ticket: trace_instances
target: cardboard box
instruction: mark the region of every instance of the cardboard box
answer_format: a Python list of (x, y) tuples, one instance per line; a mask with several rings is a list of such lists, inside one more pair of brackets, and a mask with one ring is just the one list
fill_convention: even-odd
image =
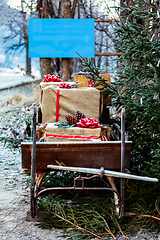
[[(42, 89), (41, 104), (42, 118), (42, 122), (43, 124), (48, 123), (52, 123), (57, 121), (61, 121), (65, 121), (65, 115), (68, 114), (75, 115), (76, 111), (80, 111), (84, 113), (86, 117), (90, 118), (94, 118), (97, 120), (99, 120), (103, 109), (102, 105), (103, 103), (103, 99), (101, 104), (101, 95), (100, 91), (95, 88), (90, 87), (86, 88), (76, 88), (66, 89), (60, 88), (60, 89), (53, 86), (49, 86)], [(58, 100), (57, 96), (58, 90), (59, 92), (59, 101), (56, 100)], [(58, 116), (58, 120), (57, 119), (57, 114)]]
[[(55, 126), (54, 123), (48, 123), (46, 129), (46, 134), (45, 141), (48, 142), (59, 142), (84, 141), (97, 140), (101, 140), (100, 135), (101, 137), (101, 128), (96, 128), (90, 129), (92, 128), (87, 128), (71, 127), (63, 129), (64, 128), (58, 128), (58, 126)], [(51, 136), (48, 136), (49, 135)]]

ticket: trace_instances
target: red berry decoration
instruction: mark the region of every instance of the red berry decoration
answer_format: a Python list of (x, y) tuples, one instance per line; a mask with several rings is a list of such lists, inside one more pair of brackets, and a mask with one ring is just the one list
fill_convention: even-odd
[(89, 88), (90, 87), (94, 87), (95, 83), (93, 80), (90, 80), (88, 83)]
[(57, 79), (57, 77), (53, 75), (52, 78), (51, 76), (52, 81), (56, 81)]
[(71, 87), (69, 84), (63, 83), (61, 84), (60, 84), (59, 88), (61, 88), (70, 89)]
[(57, 74), (56, 76), (52, 75), (52, 77), (49, 73), (48, 75), (44, 75), (44, 79), (43, 82), (61, 82), (62, 81)]

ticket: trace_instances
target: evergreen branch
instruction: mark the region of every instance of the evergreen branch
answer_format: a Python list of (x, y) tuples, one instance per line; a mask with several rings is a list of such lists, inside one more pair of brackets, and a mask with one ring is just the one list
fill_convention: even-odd
[(122, 235), (125, 239), (129, 239), (129, 237), (125, 236), (120, 226), (117, 221), (118, 220), (115, 220), (118, 227)]
[(115, 240), (116, 238), (111, 231), (108, 224), (104, 218), (97, 212), (96, 212), (99, 217), (102, 218), (102, 219), (106, 225), (108, 227), (105, 227), (106, 230)]
[(21, 142), (26, 141), (31, 141), (32, 139), (31, 137), (19, 138), (14, 138), (2, 136), (1, 138), (0, 136), (0, 141), (3, 143), (5, 143), (3, 144), (11, 149), (20, 148), (21, 144)]
[(76, 127), (76, 124), (74, 124), (70, 125), (67, 121), (60, 121), (53, 124), (56, 126), (58, 126), (58, 128), (63, 128), (65, 131), (65, 128)]
[(142, 218), (146, 217), (156, 219), (154, 220), (159, 220), (160, 222), (160, 218), (150, 215), (140, 215), (137, 217), (141, 218), (142, 216)]
[[(108, 83), (106, 83), (106, 79), (99, 75), (98, 71), (98, 69), (96, 73), (94, 66), (90, 66), (92, 65), (90, 64), (77, 52), (76, 52), (85, 63), (87, 66), (91, 71), (90, 75), (91, 73), (91, 75), (95, 75), (98, 79), (93, 79), (96, 81), (98, 81), (98, 83), (94, 85), (96, 86), (102, 83), (103, 85), (104, 83), (107, 89), (109, 86), (108, 92), (109, 90), (109, 89), (113, 91), (115, 91), (115, 88), (111, 85)], [(89, 74), (84, 74), (87, 76)], [(78, 76), (80, 73), (82, 72), (78, 73)], [(101, 90), (100, 88), (99, 90)], [(100, 69), (99, 70), (100, 72)]]
[(102, 79), (95, 71), (93, 67), (90, 66), (90, 64), (88, 64), (82, 56), (77, 52), (76, 52), (84, 62), (86, 62), (87, 65), (94, 74), (100, 79)]
[(128, 188), (132, 190), (132, 192), (134, 192), (139, 198), (140, 196), (140, 198), (144, 203), (145, 205), (146, 203), (139, 193), (136, 191), (130, 186), (129, 187), (127, 180), (125, 183)]
[(118, 12), (117, 8), (115, 9), (117, 14), (119, 18), (119, 20), (123, 26), (124, 24), (119, 13)]
[(55, 213), (53, 213), (54, 215), (63, 220), (72, 225), (78, 229), (82, 231), (84, 231), (100, 239), (104, 239), (102, 238), (98, 235), (81, 227), (64, 218), (59, 215)]

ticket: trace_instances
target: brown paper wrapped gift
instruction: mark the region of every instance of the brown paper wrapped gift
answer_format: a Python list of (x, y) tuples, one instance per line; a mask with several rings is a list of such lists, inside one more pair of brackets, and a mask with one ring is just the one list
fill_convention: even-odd
[[(79, 83), (77, 85), (78, 88), (85, 87), (89, 87), (89, 80), (88, 82), (89, 76), (88, 78), (82, 75), (76, 75), (78, 76), (74, 76), (74, 81)], [(110, 78), (110, 74), (106, 74), (108, 73), (104, 74), (100, 74), (100, 76), (102, 76), (105, 80), (106, 78), (106, 80), (110, 85), (111, 83)], [(97, 87), (96, 85), (96, 88), (100, 88), (104, 87), (102, 85), (98, 85)]]
[(90, 129), (92, 128), (87, 128), (71, 127), (63, 129), (64, 128), (60, 128), (54, 125), (54, 123), (48, 123), (46, 129), (46, 134), (45, 141), (48, 142), (59, 142), (84, 141), (88, 141), (92, 140), (94, 141), (99, 140), (100, 142), (101, 138), (100, 139), (101, 132), (101, 128), (96, 128)]
[[(77, 82), (78, 82), (77, 87), (80, 88), (85, 87), (89, 87), (89, 84), (88, 79), (90, 79), (82, 75), (76, 75), (78, 76), (74, 76), (74, 81)], [(111, 97), (107, 96), (104, 93), (103, 96), (103, 104), (106, 105), (111, 102)], [(106, 78), (107, 83), (110, 84), (111, 84), (110, 75), (111, 74), (103, 73), (105, 74), (100, 74), (100, 76), (102, 76), (105, 80)], [(104, 87), (100, 84), (101, 85), (97, 85), (96, 88), (101, 89)], [(96, 85), (98, 82), (97, 80)]]
[[(60, 87), (58, 86), (64, 82), (41, 82), (39, 85), (39, 101), (41, 106), (42, 98), (42, 89), (48, 86), (53, 86)], [(66, 82), (64, 83), (71, 85), (75, 83), (72, 82)]]
[[(58, 121), (65, 121), (65, 115), (68, 114), (75, 115), (76, 111), (80, 111), (84, 113), (86, 117), (91, 118), (99, 119), (101, 113), (100, 104), (100, 100), (101, 96), (100, 91), (94, 88), (76, 88), (66, 89), (56, 88), (52, 86), (49, 86), (43, 89), (42, 90), (42, 100), (41, 104), (42, 116), (42, 122), (45, 123), (52, 123)], [(57, 90), (60, 91), (59, 96), (59, 102), (57, 96)], [(58, 120), (56, 117), (58, 114)], [(60, 104), (57, 104), (57, 100), (59, 103)], [(57, 106), (58, 105), (58, 109), (57, 111)]]

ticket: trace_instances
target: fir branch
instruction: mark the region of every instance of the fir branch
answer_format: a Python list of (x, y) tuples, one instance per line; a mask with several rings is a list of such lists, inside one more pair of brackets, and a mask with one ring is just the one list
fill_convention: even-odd
[(67, 121), (58, 121), (60, 122), (55, 122), (54, 125), (57, 126), (59, 127), (57, 128), (63, 128), (65, 131), (66, 128), (75, 127), (76, 127), (76, 124), (74, 124), (70, 125)]
[[(98, 75), (96, 71), (93, 69), (95, 68), (90, 65), (92, 64), (88, 64), (82, 56), (77, 52), (76, 52), (80, 57), (87, 65), (90, 69), (92, 73), (96, 75), (99, 79), (102, 79), (102, 77)], [(103, 77), (103, 79), (104, 79), (104, 78)]]
[(20, 149), (21, 145), (21, 142), (27, 141), (31, 141), (32, 139), (31, 137), (19, 138), (14, 138), (2, 136), (1, 135), (0, 140), (4, 145), (5, 146), (12, 150), (12, 149), (16, 149), (16, 148)]
[[(85, 75), (87, 79), (88, 78), (90, 79), (85, 82), (92, 80), (96, 81), (95, 82), (95, 85), (93, 86), (97, 86), (101, 84), (103, 85), (103, 88), (99, 88), (100, 92), (101, 91), (105, 88), (105, 93), (106, 91), (108, 96), (109, 94), (107, 93), (110, 93), (115, 90), (114, 86), (110, 85), (112, 84), (106, 83), (109, 81), (107, 80), (101, 76), (99, 75), (102, 71), (102, 69), (94, 67), (91, 62), (88, 58), (88, 63), (79, 53), (75, 52), (79, 55), (85, 66), (86, 67), (90, 69), (90, 72), (85, 72), (85, 73), (81, 71), (81, 75)], [(79, 72), (78, 75), (80, 75)], [(76, 74), (77, 76), (77, 73)]]
[(157, 217), (150, 215), (140, 215), (137, 217), (142, 218), (140, 217), (144, 218), (148, 217), (146, 218), (152, 218), (156, 220), (159, 220), (160, 222), (160, 218), (158, 217)]
[(105, 227), (105, 229), (115, 240), (116, 238), (112, 232), (111, 231), (108, 224), (104, 218), (97, 212), (95, 213), (103, 220), (107, 227)]
[(88, 233), (100, 239), (104, 239), (102, 238), (98, 235), (81, 227), (64, 218), (59, 215), (55, 213), (53, 213), (53, 214), (64, 221), (65, 221), (70, 224), (74, 226), (75, 227), (80, 230)]

